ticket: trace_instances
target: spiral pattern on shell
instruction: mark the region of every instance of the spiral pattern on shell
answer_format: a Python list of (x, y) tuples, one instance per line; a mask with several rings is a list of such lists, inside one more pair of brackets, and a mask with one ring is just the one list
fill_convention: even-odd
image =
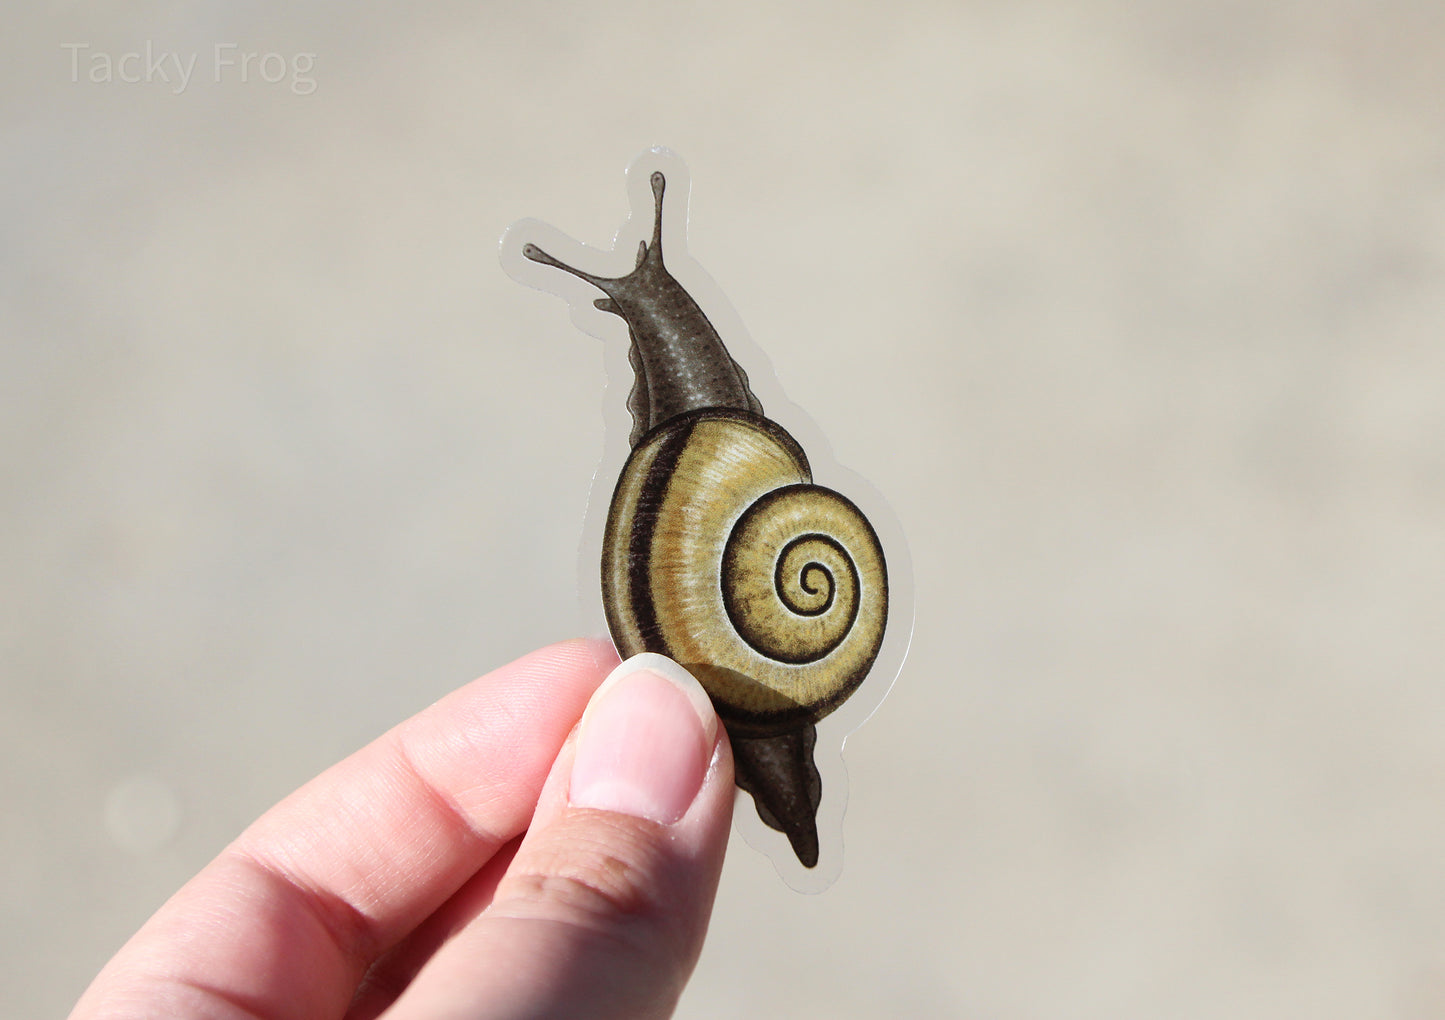
[(638, 443), (621, 474), (612, 501), (603, 548), (604, 605), (614, 640), (624, 657), (646, 650), (668, 655), (697, 675), (734, 734), (761, 737), (816, 722), (846, 699), (867, 675), (881, 645), (887, 613), (887, 569), (876, 534), (856, 506), (837, 492), (812, 484), (806, 456), (789, 434), (770, 419), (737, 409), (705, 409), (682, 415), (658, 426)]

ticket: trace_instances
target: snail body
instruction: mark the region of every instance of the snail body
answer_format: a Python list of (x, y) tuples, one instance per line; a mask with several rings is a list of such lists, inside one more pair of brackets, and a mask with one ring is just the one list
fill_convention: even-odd
[(649, 178), (655, 205), (651, 241), (641, 241), (633, 271), (622, 277), (601, 277), (567, 265), (530, 243), (521, 250), (526, 258), (580, 277), (606, 294), (594, 305), (625, 320), (632, 340), (628, 357), (636, 378), (627, 405), (632, 415), (631, 449), (611, 498), (601, 557), (603, 604), (613, 641), (624, 658), (644, 651), (661, 653), (681, 663), (702, 682), (733, 739), (739, 785), (752, 792), (764, 822), (786, 833), (800, 860), (811, 868), (818, 858), (815, 816), (821, 789), (812, 758), (815, 725), (863, 683), (881, 648), (888, 612), (887, 568), (878, 537), (864, 514), (842, 494), (815, 483), (804, 450), (780, 424), (766, 417), (749, 381), (696, 301), (667, 270), (662, 257), (663, 173)]
[(532, 243), (522, 247), (525, 258), (562, 270), (600, 288), (607, 296), (594, 302), (597, 308), (623, 317), (632, 339), (628, 357), (636, 378), (627, 405), (635, 423), (629, 440), (634, 448), (646, 432), (674, 415), (702, 408), (732, 408), (762, 413), (762, 406), (751, 391), (746, 373), (732, 358), (712, 324), (695, 301), (664, 266), (662, 252), (662, 204), (666, 181), (659, 171), (650, 180), (656, 208), (651, 242), (640, 242), (635, 268), (624, 277), (610, 278), (597, 276), (560, 262)]

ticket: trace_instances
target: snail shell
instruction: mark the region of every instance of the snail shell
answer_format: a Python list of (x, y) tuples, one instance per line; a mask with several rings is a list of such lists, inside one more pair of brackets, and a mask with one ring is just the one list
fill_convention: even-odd
[(634, 449), (622, 471), (611, 504), (603, 546), (603, 589), (609, 627), (622, 655), (655, 650), (680, 662), (704, 684), (732, 734), (750, 737), (776, 735), (816, 722), (846, 699), (867, 676), (881, 644), (887, 608), (886, 565), (876, 534), (856, 505), (835, 491), (812, 484), (807, 458), (794, 439), (777, 424), (750, 411), (700, 409), (673, 418), (648, 433)]

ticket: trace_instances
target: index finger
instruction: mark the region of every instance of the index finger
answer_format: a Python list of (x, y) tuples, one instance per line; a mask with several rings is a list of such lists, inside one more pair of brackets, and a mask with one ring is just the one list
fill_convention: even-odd
[(535, 652), (454, 692), (307, 784), (264, 815), (159, 911), (101, 973), (71, 1016), (116, 1015), (119, 1005), (140, 1016), (164, 1012), (308, 1017), (342, 1013), (370, 963), (418, 926), (509, 841), (526, 829), (549, 769), (592, 694), (616, 660), (612, 653), (577, 640)]

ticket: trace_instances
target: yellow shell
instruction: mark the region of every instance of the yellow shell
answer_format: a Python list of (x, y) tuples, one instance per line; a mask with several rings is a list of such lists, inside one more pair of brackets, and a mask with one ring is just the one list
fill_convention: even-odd
[(885, 629), (888, 600), (886, 566), (875, 532), (855, 505), (832, 490), (813, 485), (807, 459), (798, 445), (777, 423), (743, 410), (708, 409), (688, 413), (661, 424), (637, 444), (619, 478), (609, 513), (602, 556), (604, 606), (615, 643), (624, 657), (650, 650), (670, 656), (699, 678), (735, 736), (767, 736), (815, 722), (840, 704), (863, 681), (877, 654)]

